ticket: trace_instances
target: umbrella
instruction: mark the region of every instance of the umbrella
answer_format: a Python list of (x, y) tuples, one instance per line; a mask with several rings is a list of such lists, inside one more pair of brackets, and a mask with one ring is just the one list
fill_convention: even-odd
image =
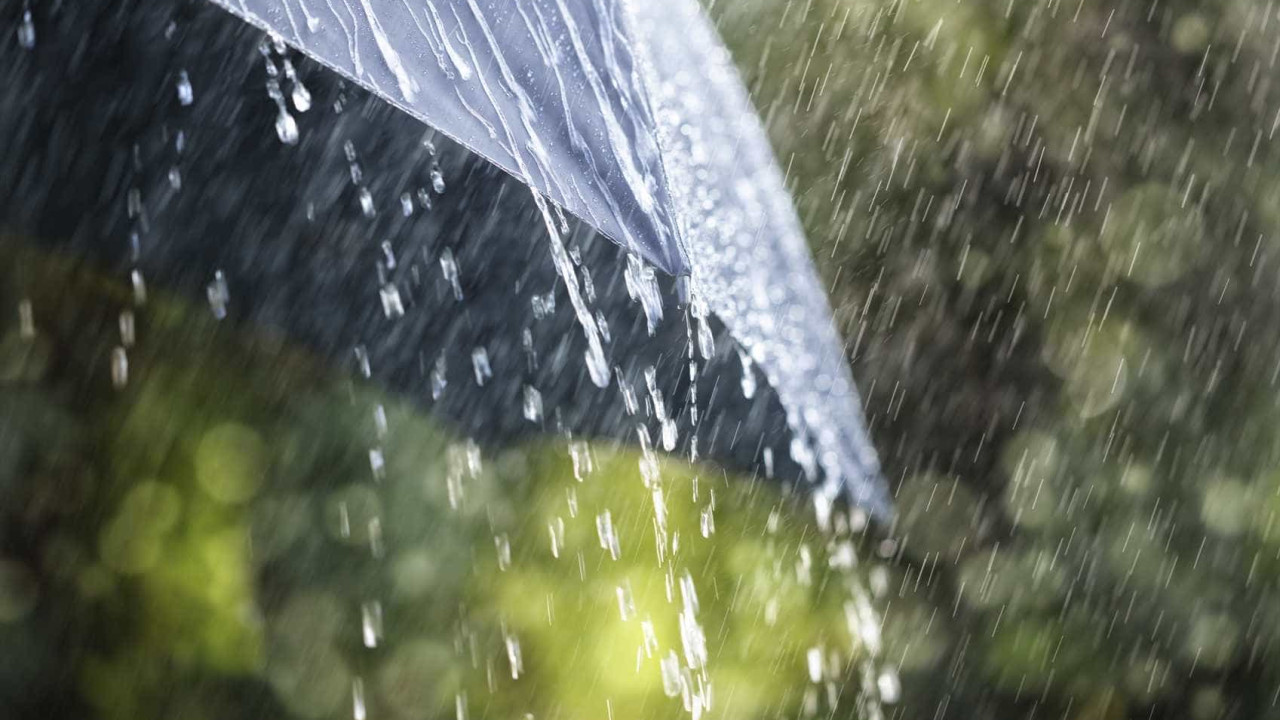
[[(876, 513), (888, 509), (887, 497), (830, 313), (762, 129), (713, 30), (692, 0), (657, 4), (569, 0), (551, 4), (478, 0), (439, 2), (237, 0), (219, 5), (273, 34), (266, 42), (232, 17), (203, 3), (121, 2), (24, 8), (3, 54), (2, 106), (25, 111), (0, 113), (0, 127), (11, 140), (0, 156), (2, 224), (50, 245), (209, 300), (214, 313), (281, 331), (329, 357), (350, 357), (360, 372), (418, 396), (479, 440), (499, 442), (540, 429), (622, 436), (637, 433), (634, 398), (643, 395), (655, 443), (787, 477), (821, 479), (822, 501), (843, 494)], [(549, 255), (537, 237), (551, 237)]]

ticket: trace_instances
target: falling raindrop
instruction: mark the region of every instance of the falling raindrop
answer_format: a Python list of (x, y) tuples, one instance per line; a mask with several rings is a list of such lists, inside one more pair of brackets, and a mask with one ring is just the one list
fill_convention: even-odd
[(297, 143), (299, 139), (299, 130), (296, 122), (292, 115), (282, 106), (279, 110), (277, 119), (275, 125), (277, 135), (281, 142), (287, 145), (293, 145)]
[(596, 527), (601, 548), (606, 549), (613, 560), (618, 560), (621, 554), (620, 547), (620, 542), (612, 521), (611, 511), (606, 510), (596, 517)]
[(290, 97), (297, 112), (304, 113), (310, 109), (312, 104), (312, 99), (310, 94), (306, 87), (302, 84), (291, 61), (287, 57), (282, 62), (285, 77), (292, 85)]
[(128, 383), (129, 373), (129, 361), (125, 348), (117, 346), (111, 353), (111, 378), (113, 386), (118, 389), (122, 388)]
[(145, 304), (147, 299), (147, 290), (144, 278), (140, 271), (135, 269), (131, 271), (130, 278), (133, 296), (135, 306), (140, 306)]
[(702, 510), (700, 514), (700, 530), (703, 538), (710, 538), (715, 531), (714, 510), (714, 505), (709, 505)]
[(877, 678), (877, 686), (880, 701), (887, 704), (893, 704), (898, 702), (901, 696), (901, 683), (897, 674), (893, 669), (886, 669)]
[(370, 192), (367, 188), (361, 187), (358, 194), (359, 201), (362, 213), (366, 217), (371, 218), (375, 216), (376, 212), (372, 196)]
[(499, 571), (505, 571), (510, 568), (511, 562), (511, 550), (509, 538), (505, 533), (494, 537), (495, 548), (497, 556), (497, 564)]
[(518, 638), (514, 635), (508, 633), (504, 638), (504, 643), (506, 648), (508, 660), (511, 672), (511, 678), (514, 680), (519, 678), (523, 671), (522, 649)]
[(33, 304), (30, 299), (25, 298), (19, 302), (19, 331), (20, 337), (26, 340), (32, 339), (36, 336)]
[(21, 22), (17, 32), (17, 38), (19, 45), (25, 49), (30, 50), (34, 48), (36, 44), (36, 32), (33, 20), (32, 15), (29, 9), (24, 9)]
[(367, 349), (362, 345), (357, 345), (353, 351), (361, 377), (368, 379), (371, 377), (371, 361)]
[(433, 400), (438, 400), (447, 387), (446, 360), (442, 353), (436, 360), (430, 377), (431, 387), (431, 395)]
[(190, 106), (194, 100), (194, 94), (191, 82), (187, 70), (179, 70), (176, 89), (178, 99), (181, 106)]
[(392, 319), (401, 317), (405, 314), (405, 310), (401, 295), (397, 287), (390, 283), (383, 286), (380, 290), (380, 296), (385, 317)]
[(531, 298), (531, 305), (535, 319), (541, 320), (554, 314), (556, 305), (554, 293), (549, 291), (545, 294), (535, 295)]
[(365, 647), (371, 649), (378, 646), (383, 634), (383, 610), (381, 604), (377, 600), (361, 604), (361, 622), (362, 640)]
[(227, 314), (227, 305), (229, 301), (229, 291), (223, 271), (217, 270), (214, 275), (214, 280), (206, 287), (206, 294), (211, 309), (215, 317), (220, 320), (225, 318)]
[(636, 615), (636, 608), (634, 599), (631, 589), (630, 582), (626, 581), (624, 585), (619, 585), (616, 589), (616, 593), (618, 602), (620, 617), (624, 623), (630, 620)]
[(611, 369), (608, 360), (599, 349), (594, 347), (588, 349), (585, 353), (585, 360), (592, 382), (598, 387), (603, 388), (608, 386), (611, 376)]
[(560, 557), (561, 550), (564, 545), (565, 524), (562, 518), (558, 517), (548, 523), (548, 529), (550, 537), (551, 549), (552, 556), (556, 559)]
[(310, 93), (307, 89), (301, 82), (295, 81), (294, 87), (292, 88), (291, 97), (295, 110), (300, 113), (305, 113), (311, 108), (312, 100)]
[(352, 686), (353, 720), (367, 720), (367, 712), (364, 687), (362, 678), (354, 678)]
[(653, 268), (636, 255), (632, 254), (627, 257), (627, 264), (624, 275), (627, 290), (631, 300), (640, 302), (646, 317), (649, 335), (653, 335), (663, 318), (662, 298)]
[(810, 681), (816, 683), (822, 681), (824, 674), (824, 665), (822, 649), (819, 647), (808, 648), (806, 657), (808, 672)]
[(119, 331), (122, 345), (127, 348), (133, 346), (136, 340), (135, 319), (133, 312), (126, 310), (121, 313), (118, 320)]
[(433, 190), (438, 194), (444, 194), (446, 187), (442, 172), (438, 167), (433, 167), (430, 172), (430, 177)]
[(660, 660), (660, 669), (663, 691), (666, 696), (672, 698), (679, 697), (682, 693), (683, 680), (680, 668), (679, 658), (673, 650)]
[(543, 402), (541, 393), (534, 387), (526, 385), (523, 390), (523, 414), (525, 419), (534, 423), (538, 423), (542, 421), (543, 415)]
[(755, 395), (757, 388), (757, 381), (754, 373), (750, 356), (744, 349), (739, 349), (738, 354), (742, 369), (741, 388), (744, 399), (752, 399)]
[(483, 387), (488, 380), (492, 378), (493, 374), (487, 351), (484, 347), (475, 347), (471, 354), (473, 368), (476, 384)]
[(453, 252), (450, 248), (446, 248), (441, 252), (440, 265), (444, 278), (449, 284), (454, 296), (455, 300), (460, 301), (464, 299), (463, 292), (460, 281), (459, 270)]

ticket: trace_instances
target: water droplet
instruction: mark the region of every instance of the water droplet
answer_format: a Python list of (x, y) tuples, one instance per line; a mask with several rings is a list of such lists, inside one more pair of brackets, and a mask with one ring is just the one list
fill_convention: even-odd
[(494, 537), (495, 549), (497, 554), (498, 570), (503, 571), (509, 569), (511, 562), (511, 550), (509, 538), (505, 533)]
[(682, 682), (679, 659), (674, 651), (669, 651), (667, 655), (662, 659), (660, 664), (663, 689), (665, 695), (672, 698), (681, 696)]
[(620, 556), (620, 541), (613, 525), (610, 511), (607, 510), (596, 517), (596, 524), (598, 536), (601, 548), (606, 549), (613, 560), (618, 560)]
[(296, 122), (292, 115), (281, 106), (275, 125), (277, 134), (281, 142), (287, 145), (293, 145), (297, 143), (299, 139), (299, 130)]
[(523, 671), (522, 651), (520, 643), (517, 637), (512, 634), (506, 634), (504, 638), (508, 659), (511, 670), (511, 676), (513, 680), (519, 678)]
[(30, 10), (24, 10), (21, 22), (17, 32), (17, 38), (20, 46), (25, 49), (30, 50), (34, 48), (36, 43), (36, 32), (32, 16)]
[(440, 259), (440, 265), (445, 279), (449, 284), (456, 300), (461, 302), (464, 298), (462, 288), (460, 282), (459, 270), (453, 253), (450, 248), (445, 248), (442, 252)]
[(191, 82), (188, 74), (186, 70), (179, 70), (176, 88), (177, 95), (180, 105), (185, 107), (191, 105), (194, 100), (194, 94)]
[(365, 647), (371, 649), (377, 647), (383, 634), (383, 612), (381, 604), (377, 601), (362, 603), (361, 610), (362, 639)]
[(353, 720), (367, 720), (367, 713), (363, 680), (359, 678), (354, 678), (352, 686)]
[(431, 375), (431, 394), (433, 400), (438, 400), (447, 386), (446, 365), (446, 361), (443, 354), (436, 359)]
[(817, 683), (822, 680), (824, 673), (824, 662), (821, 648), (813, 647), (808, 650), (806, 655), (808, 672), (811, 682)]
[(19, 302), (19, 319), (20, 337), (26, 340), (34, 339), (35, 335), (35, 327), (33, 306), (32, 302), (29, 298), (25, 298)]
[(678, 430), (675, 421), (671, 419), (666, 419), (661, 423), (663, 449), (669, 452), (674, 451), (678, 438)]
[(634, 389), (631, 384), (619, 375), (618, 381), (619, 389), (623, 397), (624, 409), (628, 415), (635, 415), (638, 410), (638, 399)]
[(484, 347), (476, 347), (471, 354), (474, 373), (476, 384), (483, 387), (488, 380), (491, 379), (493, 374), (487, 351)]
[(611, 370), (608, 361), (604, 356), (602, 348), (597, 344), (592, 343), (584, 355), (591, 380), (599, 388), (607, 387), (611, 378)]
[(359, 371), (362, 377), (367, 379), (371, 377), (371, 362), (367, 350), (362, 344), (354, 348), (354, 353)]
[(386, 284), (380, 290), (380, 296), (385, 316), (390, 319), (400, 318), (405, 314), (405, 310), (400, 292), (394, 284)]
[(227, 314), (227, 305), (229, 301), (229, 292), (223, 271), (217, 270), (212, 282), (207, 285), (206, 292), (208, 301), (215, 317), (220, 320), (225, 318)]
[(595, 315), (595, 319), (599, 333), (601, 342), (608, 345), (612, 341), (611, 332), (608, 323), (603, 311), (597, 311)]
[(380, 518), (374, 517), (369, 520), (367, 527), (370, 551), (372, 556), (376, 559), (381, 559), (385, 554), (385, 545), (383, 541), (381, 522)]
[(526, 384), (523, 390), (523, 414), (525, 419), (531, 422), (538, 423), (542, 421), (543, 415), (543, 403), (541, 393), (535, 388)]
[(118, 320), (119, 331), (122, 345), (127, 348), (133, 346), (136, 340), (135, 319), (134, 314), (130, 311), (126, 310), (121, 313)]
[(629, 580), (623, 585), (616, 587), (616, 592), (621, 620), (626, 623), (636, 615), (636, 609), (634, 599), (631, 590)]
[(565, 524), (562, 518), (558, 517), (547, 524), (550, 537), (551, 551), (554, 558), (559, 558), (561, 549), (564, 545)]
[(131, 273), (130, 279), (133, 292), (134, 303), (137, 307), (145, 304), (147, 297), (147, 290), (145, 281), (140, 271), (135, 269)]
[(111, 377), (113, 386), (119, 389), (124, 387), (128, 383), (129, 369), (129, 362), (125, 348), (118, 346), (112, 350), (111, 359)]
[(409, 217), (413, 214), (414, 208), (411, 195), (407, 192), (401, 194), (400, 199), (402, 214), (405, 217)]
[(446, 188), (444, 179), (441, 170), (437, 167), (433, 167), (430, 173), (430, 177), (433, 190), (438, 194), (443, 194)]
[(367, 188), (361, 187), (359, 191), (359, 201), (361, 208), (362, 214), (366, 217), (370, 218), (374, 217), (376, 213), (372, 196)]
[(752, 361), (749, 355), (745, 350), (739, 349), (738, 354), (742, 369), (741, 388), (744, 398), (749, 399), (753, 398), (757, 389), (757, 382), (752, 365)]
[(657, 326), (663, 318), (662, 298), (653, 269), (635, 255), (629, 255), (624, 275), (625, 282), (629, 297), (634, 301), (639, 301), (646, 316), (649, 335), (654, 334)]
[(305, 113), (312, 107), (312, 98), (307, 88), (300, 82), (295, 79), (291, 94), (291, 99), (293, 103), (295, 110), (300, 113)]
[(889, 704), (893, 704), (899, 701), (901, 694), (901, 684), (896, 672), (891, 669), (887, 669), (878, 676), (877, 681), (877, 687), (881, 702)]
[(573, 470), (574, 477), (578, 482), (582, 482), (594, 469), (594, 464), (590, 452), (590, 448), (585, 442), (579, 441), (574, 441), (569, 443), (568, 449), (570, 454)]
[(708, 538), (715, 532), (714, 513), (714, 505), (709, 505), (701, 511), (700, 520), (700, 530), (703, 537)]
[(705, 360), (709, 360), (714, 354), (714, 337), (710, 327), (710, 323), (703, 317), (696, 318), (697, 330), (697, 346), (701, 357)]
[(541, 320), (555, 313), (555, 299), (554, 292), (550, 291), (543, 295), (534, 295), (531, 299), (531, 305), (535, 319)]
[(176, 166), (169, 169), (168, 174), (168, 180), (171, 187), (176, 191), (181, 190), (182, 184), (182, 178), (179, 170)]

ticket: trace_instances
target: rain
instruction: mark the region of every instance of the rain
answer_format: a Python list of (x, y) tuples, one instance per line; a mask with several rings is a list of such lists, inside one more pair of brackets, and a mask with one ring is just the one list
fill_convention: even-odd
[(0, 568), (0, 717), (78, 719), (482, 720), (487, 718), (1280, 719), (1280, 298), (1278, 288), (1280, 7), (1267, 0), (649, 0), (0, 0)]

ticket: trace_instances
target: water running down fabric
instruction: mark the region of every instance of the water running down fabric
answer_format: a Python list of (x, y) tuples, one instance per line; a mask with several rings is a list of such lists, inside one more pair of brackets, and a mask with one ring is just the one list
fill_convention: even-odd
[(811, 476), (821, 469), (824, 496), (844, 495), (879, 514), (888, 511), (888, 493), (863, 422), (860, 402), (798, 221), (763, 130), (722, 45), (695, 1), (557, 0), (550, 2), (495, 0), (213, 0), (242, 18), (275, 34), (404, 111), (476, 151), (669, 274), (690, 274), (711, 309), (747, 349), (782, 399), (796, 440), (791, 452)]

